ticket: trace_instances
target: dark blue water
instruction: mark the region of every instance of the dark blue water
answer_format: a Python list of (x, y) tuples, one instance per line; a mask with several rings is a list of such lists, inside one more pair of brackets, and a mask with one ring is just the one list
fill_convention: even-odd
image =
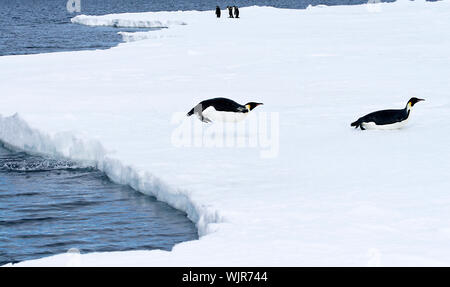
[(49, 159), (38, 156), (33, 156), (20, 152), (11, 152), (0, 145), (0, 265), (12, 262), (18, 262), (66, 252), (75, 247), (81, 254), (91, 252), (155, 249), (169, 250), (177, 243), (198, 238), (195, 226), (184, 213), (174, 209), (152, 197), (143, 195), (126, 186), (112, 183), (103, 173), (93, 168), (80, 167), (69, 161)]
[[(304, 9), (310, 4), (342, 5), (367, 3), (367, 0), (200, 0), (81, 0), (81, 13), (69, 13), (66, 8), (67, 0), (0, 0), (0, 55), (9, 55), (42, 53), (60, 51), (95, 49), (105, 49), (115, 46), (122, 41), (122, 37), (116, 33), (122, 31), (134, 31), (138, 29), (129, 29), (109, 27), (89, 27), (71, 23), (70, 19), (78, 14), (97, 15), (115, 13), (157, 11), (192, 10), (214, 10), (217, 4), (224, 8), (228, 5), (235, 5), (242, 7), (255, 5), (287, 8)], [(241, 12), (241, 18), (246, 15)]]

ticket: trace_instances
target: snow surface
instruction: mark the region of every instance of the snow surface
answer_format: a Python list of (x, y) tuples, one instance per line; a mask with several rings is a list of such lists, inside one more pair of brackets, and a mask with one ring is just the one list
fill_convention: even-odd
[[(278, 266), (450, 265), (450, 144), (450, 80), (450, 2), (402, 2), (354, 6), (310, 7), (306, 11), (257, 7), (241, 8), (241, 19), (215, 18), (213, 11), (167, 12), (76, 17), (73, 21), (89, 25), (148, 26), (158, 22), (169, 29), (125, 35), (132, 42), (107, 50), (0, 57), (0, 82), (2, 89), (0, 100), (0, 140), (27, 151), (68, 158), (96, 165), (115, 182), (124, 183), (186, 212), (199, 229), (200, 239), (176, 245), (171, 252), (156, 250), (82, 254), (75, 261), (82, 266)], [(185, 147), (174, 144), (173, 134), (179, 125), (179, 115), (184, 115), (199, 101), (214, 97), (228, 97), (240, 103), (255, 101), (265, 103), (250, 113), (246, 123), (265, 115), (274, 124), (273, 134), (279, 141), (278, 152), (271, 157), (262, 156), (262, 143), (245, 147)], [(411, 96), (427, 99), (415, 106), (407, 127), (392, 131), (363, 131), (352, 129), (350, 123), (368, 112), (386, 108), (402, 108)], [(17, 264), (21, 266), (65, 266), (74, 263), (71, 252)], [(193, 117), (184, 120), (207, 131), (216, 124), (204, 125)], [(262, 130), (253, 130), (240, 135), (249, 140)], [(187, 25), (169, 25), (182, 22)]]

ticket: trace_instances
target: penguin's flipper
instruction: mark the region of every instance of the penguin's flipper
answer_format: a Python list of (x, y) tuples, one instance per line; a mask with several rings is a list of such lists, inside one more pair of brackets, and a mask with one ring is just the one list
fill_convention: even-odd
[(352, 123), (351, 124), (352, 127), (355, 127), (356, 130), (358, 127), (361, 127), (361, 118), (356, 121)]
[(248, 109), (244, 107), (238, 107), (236, 110), (237, 112), (246, 113), (248, 112)]

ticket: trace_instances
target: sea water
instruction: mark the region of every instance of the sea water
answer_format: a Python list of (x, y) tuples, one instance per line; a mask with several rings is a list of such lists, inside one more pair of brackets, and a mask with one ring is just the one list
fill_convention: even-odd
[(140, 193), (127, 186), (112, 183), (105, 174), (92, 167), (79, 166), (75, 163), (64, 160), (59, 160), (7, 150), (0, 145), (0, 265), (43, 257), (75, 250), (81, 253), (132, 250), (144, 250), (157, 249), (170, 250), (177, 243), (198, 238), (195, 226), (183, 213), (152, 197)]

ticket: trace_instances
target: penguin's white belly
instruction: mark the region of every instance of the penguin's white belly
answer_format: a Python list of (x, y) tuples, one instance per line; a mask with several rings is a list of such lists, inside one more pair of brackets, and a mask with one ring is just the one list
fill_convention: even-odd
[(207, 108), (202, 112), (203, 116), (211, 120), (211, 121), (232, 122), (238, 122), (243, 120), (248, 114), (249, 113), (233, 112), (218, 111), (213, 107), (211, 106)]
[(406, 122), (407, 124), (409, 118), (406, 119), (406, 120), (399, 122), (398, 122), (391, 124), (381, 125), (377, 125), (373, 122), (367, 122), (369, 123), (364, 122), (361, 124), (363, 128), (370, 130), (371, 129), (382, 130), (386, 130), (399, 129), (406, 125)]

